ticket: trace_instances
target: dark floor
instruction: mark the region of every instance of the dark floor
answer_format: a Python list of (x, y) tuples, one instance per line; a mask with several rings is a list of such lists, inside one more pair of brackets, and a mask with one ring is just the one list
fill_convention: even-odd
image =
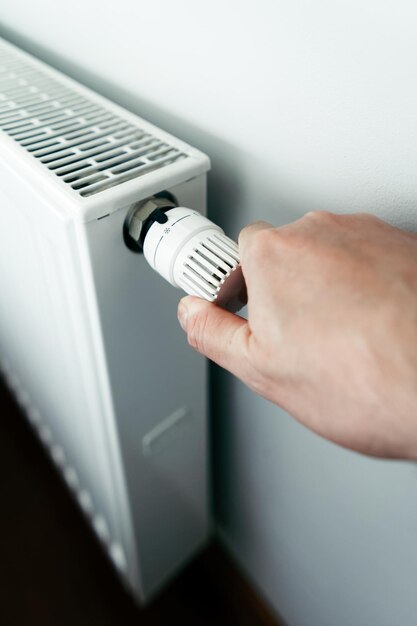
[(255, 626), (265, 622), (239, 609), (239, 590), (233, 591), (233, 585), (226, 590), (211, 559), (213, 548), (197, 559), (145, 610), (138, 609), (117, 579), (113, 570), (58, 474), (0, 380), (0, 626), (49, 626), (172, 625), (174, 621), (182, 626), (234, 625)]

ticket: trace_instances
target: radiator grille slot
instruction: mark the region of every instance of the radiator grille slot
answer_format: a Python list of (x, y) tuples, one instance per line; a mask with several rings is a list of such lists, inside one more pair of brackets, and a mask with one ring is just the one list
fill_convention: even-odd
[(0, 129), (16, 141), (62, 181), (84, 198), (184, 158), (186, 154), (97, 103), (37, 67), (0, 45)]

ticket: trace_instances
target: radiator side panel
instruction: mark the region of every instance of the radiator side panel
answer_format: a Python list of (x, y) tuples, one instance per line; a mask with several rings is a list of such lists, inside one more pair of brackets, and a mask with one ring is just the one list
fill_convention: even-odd
[[(206, 361), (188, 346), (186, 338), (177, 321), (176, 312), (178, 301), (182, 294), (160, 278), (148, 265), (142, 255), (131, 252), (124, 244), (122, 230), (127, 211), (127, 206), (104, 218), (87, 224), (87, 233), (108, 366), (132, 514), (145, 596), (149, 597), (188, 558), (206, 541), (208, 530), (207, 440), (207, 400)], [(204, 175), (168, 189), (181, 204), (205, 212), (206, 185)]]
[[(73, 223), (48, 207), (4, 165), (0, 163), (0, 353), (2, 371), (29, 418), (117, 566), (135, 587), (139, 586), (134, 550), (128, 530), (130, 514), (120, 486), (118, 462), (118, 440), (108, 437), (108, 423), (113, 419), (112, 408), (106, 398), (109, 394), (108, 383), (99, 371), (100, 349), (100, 335), (93, 308), (94, 294), (88, 294), (88, 260), (80, 254), (79, 238)], [(96, 338), (91, 331), (96, 328)]]

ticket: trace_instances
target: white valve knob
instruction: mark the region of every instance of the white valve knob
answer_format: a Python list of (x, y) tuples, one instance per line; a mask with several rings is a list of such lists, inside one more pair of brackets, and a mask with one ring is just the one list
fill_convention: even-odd
[(155, 221), (149, 216), (151, 222), (143, 241), (143, 250), (146, 260), (155, 270), (175, 287), (179, 287), (188, 293), (213, 302), (235, 313), (247, 303), (246, 288), (240, 264), (237, 244), (225, 235), (221, 228), (194, 210), (178, 206), (162, 213), (159, 209)]

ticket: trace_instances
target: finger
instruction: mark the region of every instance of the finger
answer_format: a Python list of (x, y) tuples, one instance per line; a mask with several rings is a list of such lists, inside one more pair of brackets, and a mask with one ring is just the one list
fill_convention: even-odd
[(271, 224), (265, 221), (258, 221), (248, 225), (240, 231), (238, 242), (240, 262), (246, 285), (248, 302), (252, 299), (254, 286), (257, 280), (262, 273), (260, 265), (264, 255), (259, 252), (264, 250), (264, 245), (259, 236), (263, 233), (273, 232), (274, 228)]
[(256, 233), (262, 230), (272, 229), (273, 227), (271, 224), (265, 221), (257, 221), (248, 225), (241, 230), (239, 236), (238, 243), (241, 256), (247, 244)]
[(186, 333), (191, 346), (199, 352), (242, 379), (247, 380), (250, 363), (248, 356), (248, 341), (250, 333), (247, 321), (211, 303), (196, 297), (187, 296), (180, 301), (178, 309), (178, 318), (181, 326)]

